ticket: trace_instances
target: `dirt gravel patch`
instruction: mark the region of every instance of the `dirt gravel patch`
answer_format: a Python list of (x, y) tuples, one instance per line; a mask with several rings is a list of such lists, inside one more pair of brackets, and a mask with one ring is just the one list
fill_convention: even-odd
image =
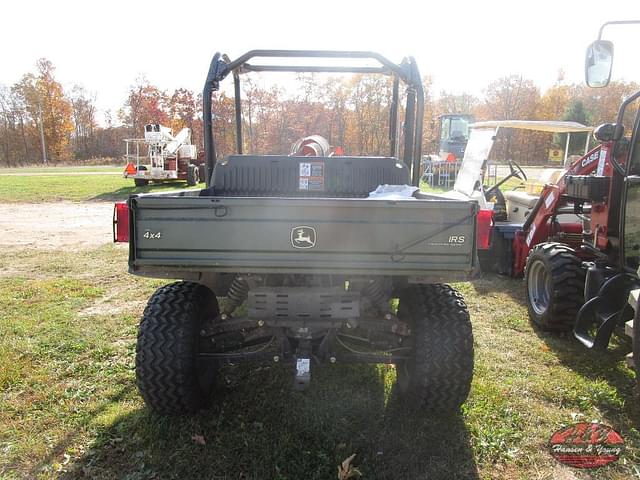
[(5, 248), (17, 247), (21, 248), (28, 247), (44, 249), (57, 249), (65, 247), (84, 248), (90, 248), (112, 242), (112, 226), (113, 202), (85, 202), (81, 203), (67, 202), (33, 204), (24, 203), (0, 204), (0, 247)]

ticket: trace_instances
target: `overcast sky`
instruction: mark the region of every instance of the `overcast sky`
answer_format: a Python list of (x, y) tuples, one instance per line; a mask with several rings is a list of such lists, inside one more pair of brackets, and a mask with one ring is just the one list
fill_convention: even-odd
[[(116, 110), (122, 105), (129, 87), (137, 76), (144, 74), (153, 83), (164, 89), (184, 87), (197, 91), (201, 90), (211, 57), (218, 50), (235, 57), (255, 48), (374, 50), (397, 62), (407, 55), (415, 56), (422, 73), (432, 75), (435, 91), (469, 92), (479, 95), (489, 82), (501, 76), (517, 73), (531, 79), (543, 89), (554, 83), (560, 68), (564, 69), (568, 82), (582, 82), (584, 50), (596, 38), (599, 26), (606, 20), (640, 19), (640, 0), (466, 1), (412, 2), (405, 0), (370, 1), (326, 0), (316, 2), (267, 0), (258, 2), (243, 0), (201, 3), (188, 0), (166, 1), (54, 1), (14, 0), (3, 3), (0, 33), (0, 84), (11, 85), (23, 74), (34, 69), (37, 58), (46, 57), (55, 65), (57, 78), (68, 88), (77, 83), (97, 94), (98, 108)], [(640, 64), (636, 45), (640, 44), (640, 25), (606, 29), (604, 37), (615, 42), (614, 76), (640, 81)]]

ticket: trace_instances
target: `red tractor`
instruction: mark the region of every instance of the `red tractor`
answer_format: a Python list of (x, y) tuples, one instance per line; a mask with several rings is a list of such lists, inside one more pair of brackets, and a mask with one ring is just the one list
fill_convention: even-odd
[[(546, 184), (521, 227), (516, 229), (513, 239), (503, 251), (512, 259), (511, 272), (514, 276), (524, 275), (529, 315), (534, 324), (545, 330), (572, 330), (578, 340), (588, 348), (606, 349), (613, 332), (626, 326), (627, 333), (634, 334), (634, 351), (640, 352), (640, 320), (633, 320), (640, 284), (638, 273), (640, 260), (640, 114), (624, 129), (625, 113), (638, 109), (640, 90), (624, 100), (619, 109), (616, 122), (600, 125), (593, 133), (599, 145), (572, 164), (555, 183)], [(605, 87), (609, 83), (613, 57), (613, 43), (601, 39), (602, 31), (607, 24), (640, 23), (640, 21), (607, 22), (601, 27), (599, 38), (588, 47), (585, 66), (586, 83), (592, 87)], [(498, 228), (494, 228), (494, 248), (501, 240)]]

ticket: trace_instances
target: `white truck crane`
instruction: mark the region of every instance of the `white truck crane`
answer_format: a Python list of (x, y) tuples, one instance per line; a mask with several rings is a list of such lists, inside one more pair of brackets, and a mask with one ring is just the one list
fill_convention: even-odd
[[(204, 159), (198, 159), (197, 147), (191, 143), (191, 132), (189, 128), (184, 128), (174, 137), (171, 129), (159, 124), (145, 124), (144, 129), (144, 138), (125, 139), (126, 150), (125, 156), (126, 166), (123, 174), (124, 178), (133, 178), (136, 186), (146, 186), (150, 181), (157, 182), (181, 180), (185, 180), (190, 187), (204, 180)], [(146, 146), (147, 155), (140, 156), (142, 149), (143, 153)]]

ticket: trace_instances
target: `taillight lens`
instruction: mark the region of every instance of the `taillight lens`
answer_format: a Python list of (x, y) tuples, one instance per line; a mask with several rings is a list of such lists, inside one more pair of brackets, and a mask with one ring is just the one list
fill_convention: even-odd
[(491, 232), (493, 224), (493, 210), (479, 210), (477, 218), (477, 248), (485, 250), (490, 248)]
[(127, 203), (123, 201), (124, 202), (116, 202), (114, 206), (113, 223), (113, 236), (114, 242), (129, 242), (129, 211)]

